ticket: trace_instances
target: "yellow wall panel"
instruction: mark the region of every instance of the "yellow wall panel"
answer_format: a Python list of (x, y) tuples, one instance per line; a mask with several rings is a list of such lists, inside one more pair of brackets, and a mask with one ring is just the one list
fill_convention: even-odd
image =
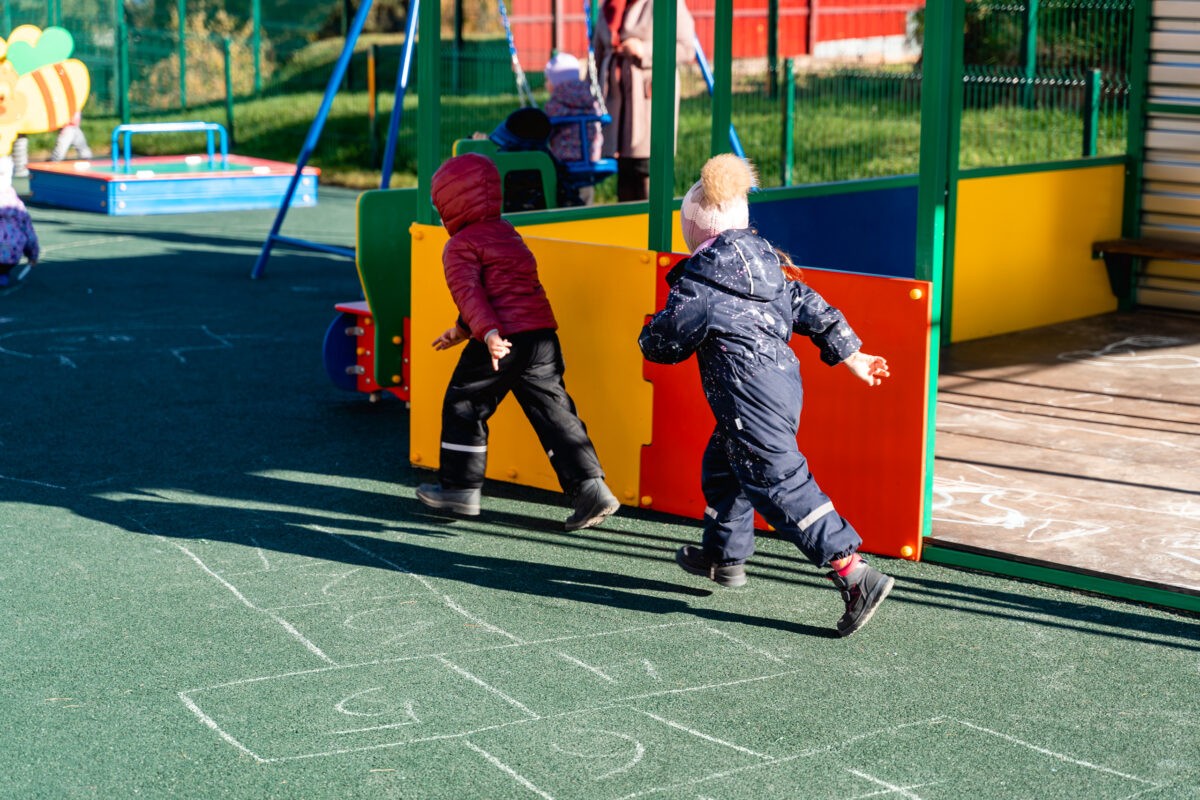
[(959, 181), (953, 270), (952, 340), (957, 342), (1026, 329), (1108, 312), (1116, 309), (1102, 260), (1091, 259), (1092, 242), (1121, 236), (1123, 169), (1119, 164), (1096, 167), (966, 179)]
[[(648, 242), (648, 214), (627, 215), (593, 219), (522, 225), (519, 218), (513, 221), (525, 235), (548, 238), (635, 248), (644, 248)], [(674, 211), (672, 222), (672, 248), (674, 252), (687, 253), (686, 246), (683, 240), (678, 211)]]
[[(643, 360), (636, 339), (646, 315), (654, 312), (655, 255), (647, 250), (535, 238), (525, 228), (521, 230), (538, 261), (540, 277), (555, 311), (566, 364), (565, 383), (597, 449), (608, 483), (623, 503), (637, 505), (641, 447), (650, 442), (652, 387), (642, 377)], [(414, 225), (412, 255), (411, 379), (410, 456), (415, 466), (437, 467), (440, 455), (441, 400), (461, 350), (435, 351), (429, 344), (455, 320), (457, 314), (444, 280), (440, 256), (447, 237), (441, 227)], [(549, 461), (515, 399), (507, 398), (491, 421), (487, 478), (558, 491), (560, 487)]]

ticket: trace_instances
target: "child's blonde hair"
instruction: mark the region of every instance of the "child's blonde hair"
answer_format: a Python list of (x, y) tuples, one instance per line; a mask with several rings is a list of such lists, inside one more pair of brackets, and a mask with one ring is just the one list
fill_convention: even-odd
[(780, 262), (780, 268), (786, 280), (797, 282), (803, 282), (803, 273), (801, 269), (795, 265), (790, 256), (787, 252), (779, 248), (774, 248)]

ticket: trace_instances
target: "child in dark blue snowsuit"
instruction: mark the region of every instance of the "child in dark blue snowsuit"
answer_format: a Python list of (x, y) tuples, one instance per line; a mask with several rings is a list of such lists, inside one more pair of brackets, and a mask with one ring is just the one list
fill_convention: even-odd
[(796, 442), (803, 395), (798, 362), (788, 344), (793, 332), (808, 336), (819, 347), (822, 360), (829, 365), (845, 364), (868, 385), (877, 385), (888, 373), (885, 359), (860, 352), (860, 341), (841, 313), (803, 282), (786, 278), (778, 251), (748, 228), (746, 193), (753, 184), (752, 167), (734, 155), (714, 157), (702, 170), (702, 179), (686, 194), (681, 212), (684, 237), (693, 254), (667, 276), (671, 287), (666, 305), (643, 329), (638, 342), (646, 358), (657, 363), (678, 363), (696, 353), (704, 391), (717, 423), (702, 460), (702, 483), (706, 504), (702, 547), (685, 546), (675, 556), (681, 568), (729, 587), (746, 583), (744, 564), (754, 551), (753, 516), (755, 509), (783, 536), (792, 541), (814, 565), (831, 567), (830, 577), (842, 592), (847, 610), (838, 623), (838, 632), (845, 637), (867, 622), (894, 582), (857, 556), (861, 538), (818, 487)]

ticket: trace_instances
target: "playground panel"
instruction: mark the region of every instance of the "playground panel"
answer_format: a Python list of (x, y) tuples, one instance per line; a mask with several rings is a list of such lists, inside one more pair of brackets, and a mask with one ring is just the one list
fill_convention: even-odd
[[(780, 198), (785, 192), (761, 192), (750, 207), (751, 221), (767, 239), (788, 253), (797, 264), (873, 275), (913, 278), (915, 265), (917, 188), (910, 186), (846, 190), (833, 193)], [(871, 185), (860, 181), (859, 186)]]
[[(535, 238), (525, 233), (560, 322), (568, 386), (595, 443), (613, 489), (623, 502), (699, 519), (705, 505), (699, 493), (700, 455), (713, 426), (693, 363), (671, 366), (646, 364), (635, 341), (645, 317), (661, 307), (666, 289), (663, 274), (680, 256), (635, 249)], [(863, 338), (888, 358), (894, 374), (882, 387), (867, 389), (847, 372), (822, 365), (809, 343), (797, 341), (808, 388), (801, 443), (824, 487), (837, 501), (840, 509), (864, 533), (866, 551), (911, 558), (919, 557), (924, 459), (924, 413), (928, 381), (929, 285), (923, 282), (811, 270), (811, 282), (844, 309)], [(441, 398), (457, 358), (427, 347), (457, 315), (444, 284), (439, 258), (447, 236), (441, 227), (413, 225), (413, 251), (411, 460), (418, 466), (436, 468), (439, 459)], [(490, 421), (488, 478), (553, 490), (560, 488), (542, 449), (516, 404), (509, 402)]]
[[(798, 441), (819, 484), (864, 537), (864, 551), (919, 559), (921, 543), (925, 429), (923, 420), (928, 388), (929, 284), (925, 282), (804, 269), (805, 281), (843, 311), (864, 342), (864, 350), (887, 357), (892, 375), (879, 387), (866, 387), (843, 368), (832, 368), (820, 361), (816, 348), (803, 337), (793, 337), (792, 347), (801, 361), (805, 399)], [(643, 450), (641, 464), (643, 505), (698, 520), (706, 507), (699, 483), (701, 457), (715, 421), (705, 403), (695, 359), (679, 365), (645, 364), (645, 376), (655, 387), (651, 442)], [(667, 286), (661, 278), (679, 257), (664, 257), (659, 261), (658, 308), (666, 302)], [(765, 521), (758, 517), (757, 526), (766, 529)]]
[(1118, 304), (1110, 288), (1103, 262), (1092, 258), (1092, 242), (1120, 237), (1121, 229), (1124, 166), (1117, 164), (961, 179), (959, 183), (954, 259), (952, 340), (958, 342), (1085, 318), (1115, 310)]
[[(526, 240), (538, 261), (540, 278), (555, 309), (566, 365), (565, 383), (595, 444), (610, 486), (624, 504), (637, 504), (640, 446), (649, 440), (652, 390), (642, 379), (642, 358), (636, 339), (643, 321), (654, 302), (654, 253), (644, 250), (537, 238), (526, 235)], [(445, 284), (440, 254), (448, 237), (442, 227), (412, 225), (412, 330), (410, 439), (413, 464), (436, 469), (440, 459), (441, 400), (460, 351), (435, 352), (429, 344), (456, 319), (457, 313)], [(517, 404), (510, 400), (491, 418), (487, 478), (558, 491), (560, 487), (549, 461)]]

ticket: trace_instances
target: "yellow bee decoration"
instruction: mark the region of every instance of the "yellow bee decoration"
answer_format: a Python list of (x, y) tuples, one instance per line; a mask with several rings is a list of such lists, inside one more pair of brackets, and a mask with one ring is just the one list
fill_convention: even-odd
[(90, 77), (87, 67), (79, 60), (70, 58), (74, 48), (73, 38), (64, 28), (52, 27), (43, 30), (31, 25), (22, 25), (12, 31), (7, 39), (0, 39), (0, 157), (11, 154), (13, 142), (18, 135), (55, 131), (77, 118), (90, 93)]

